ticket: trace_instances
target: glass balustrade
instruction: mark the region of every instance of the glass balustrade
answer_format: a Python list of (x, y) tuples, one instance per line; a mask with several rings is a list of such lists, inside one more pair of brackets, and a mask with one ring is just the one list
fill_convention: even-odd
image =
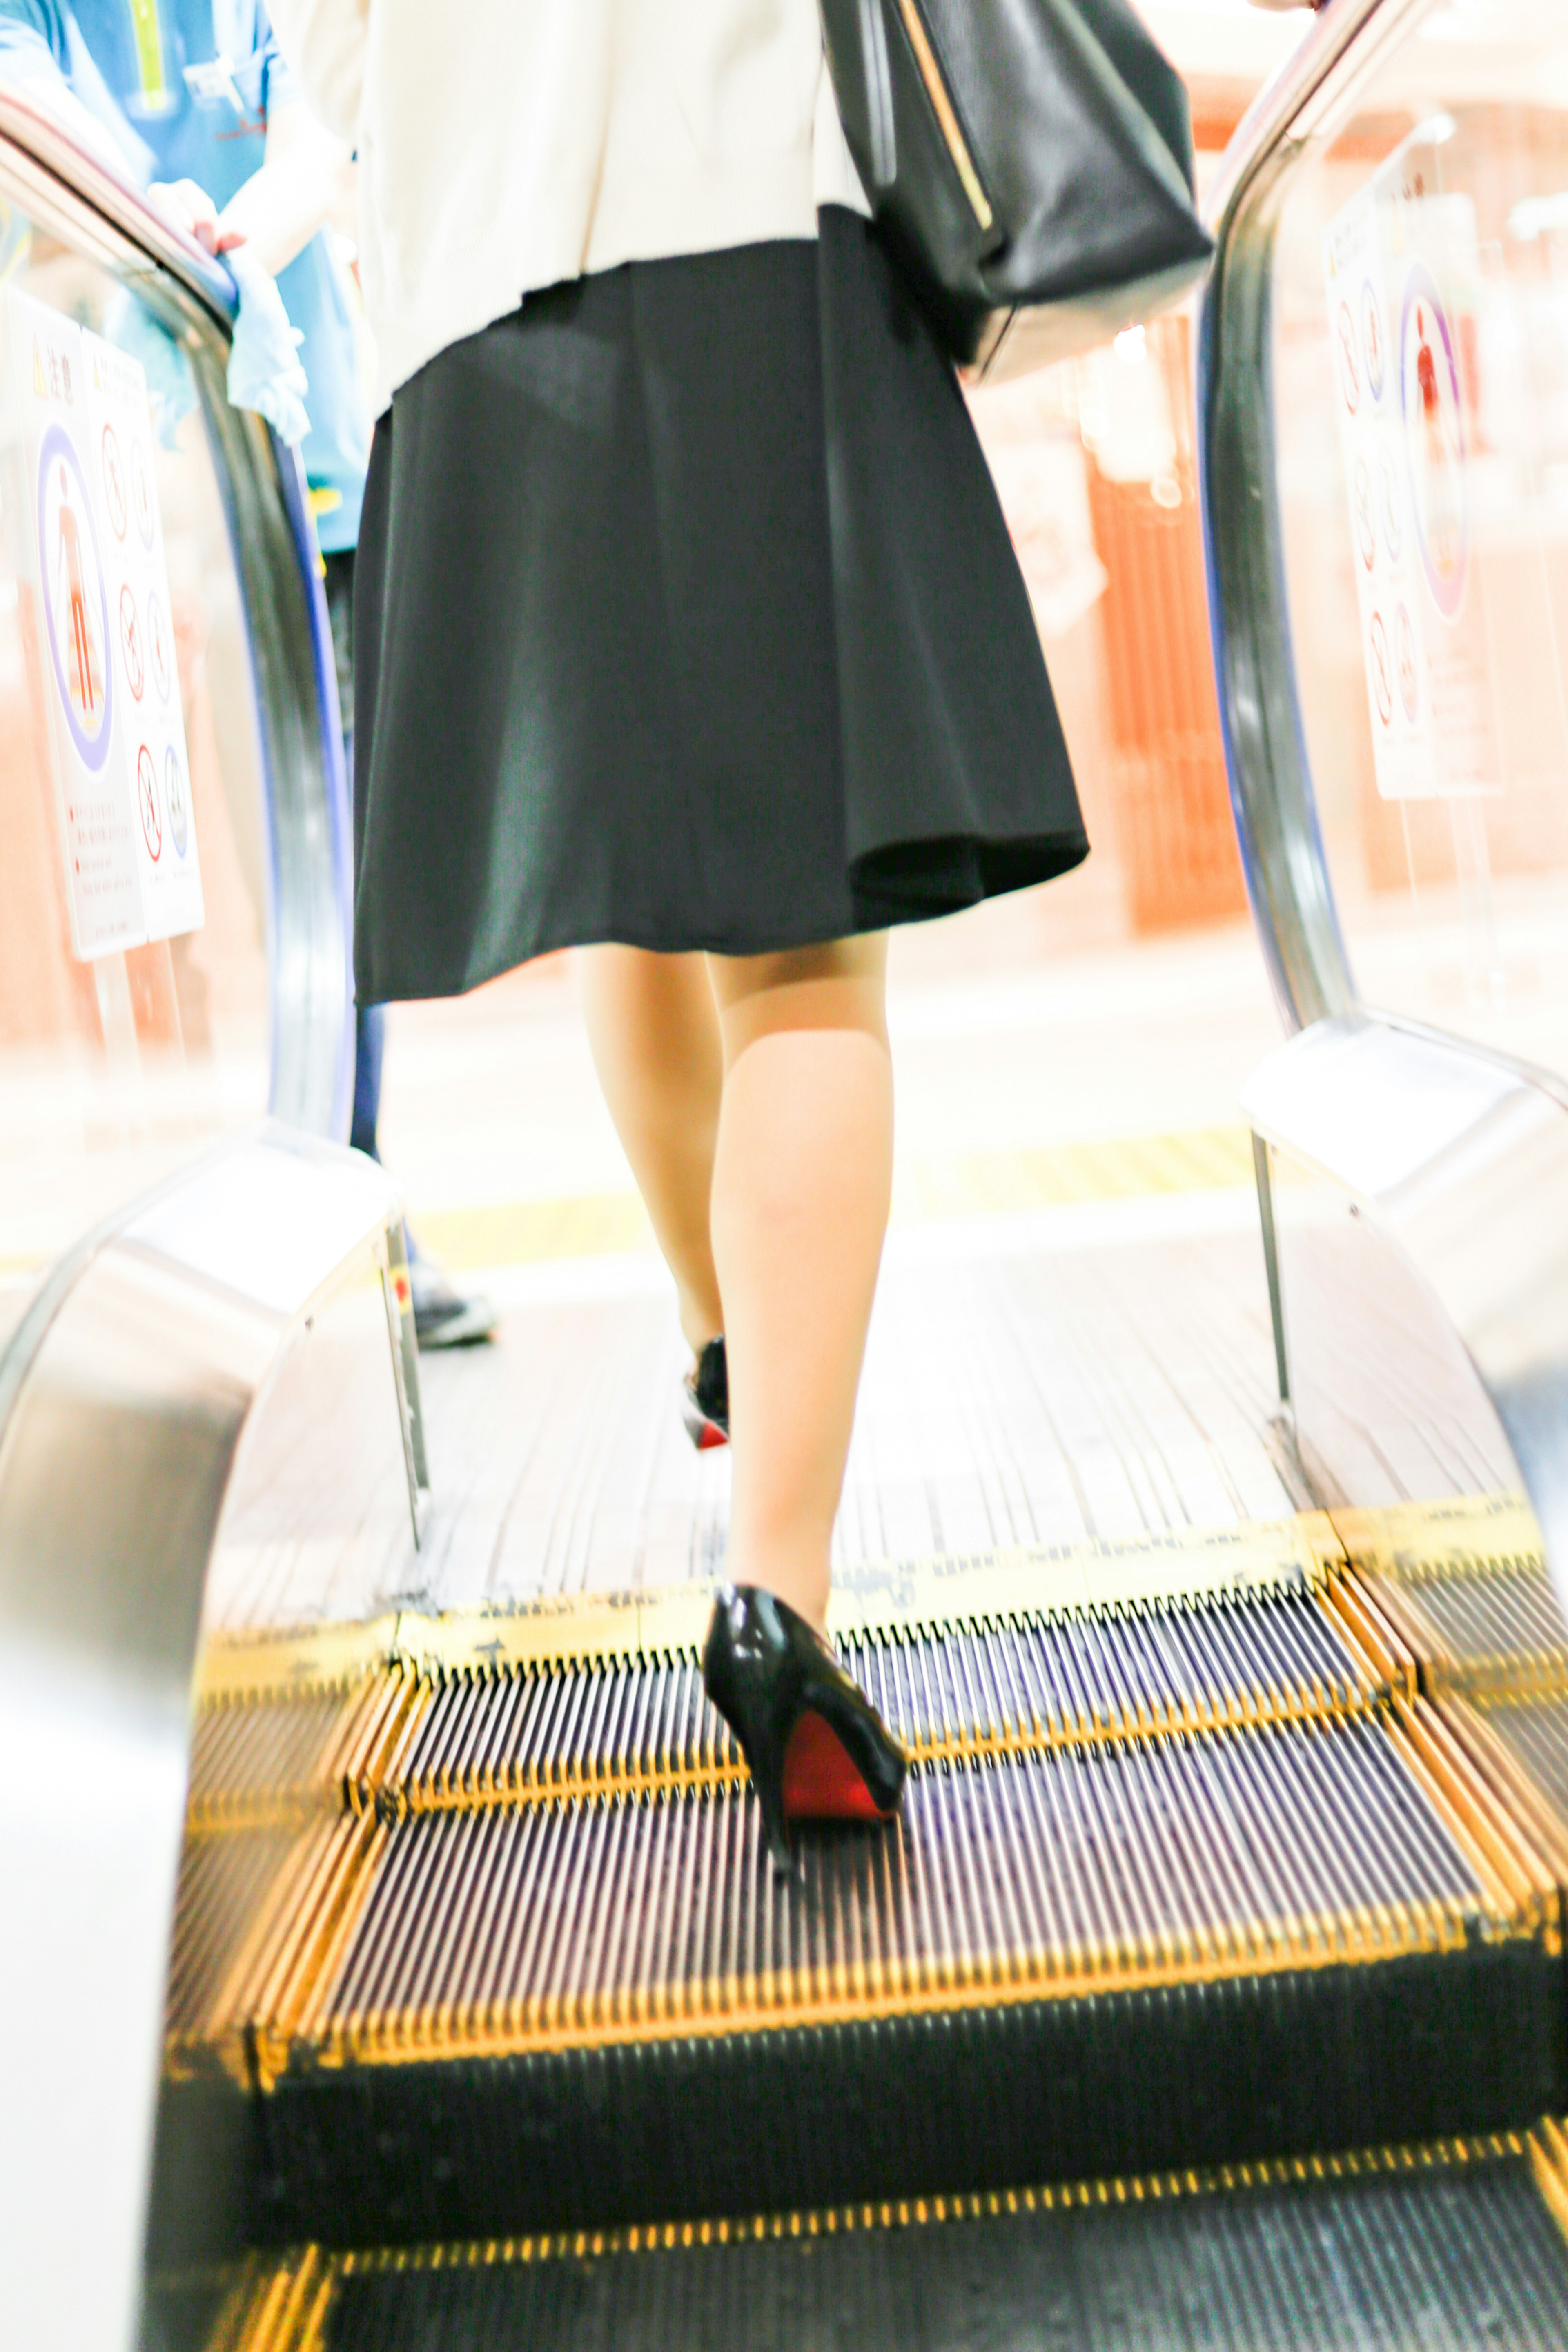
[(1454, 0), (1403, 14), (1402, 38), (1331, 108), (1282, 181), (1270, 286), (1276, 474), (1295, 674), (1324, 855), (1357, 992), (1362, 1001), (1568, 1073), (1568, 13), (1557, 0)]
[(110, 1209), (266, 1108), (268, 1091), (268, 829), (246, 623), (225, 508), (190, 367), (160, 317), (108, 272), (7, 205), (0, 218), (0, 1262), (13, 1313), (32, 1276)]

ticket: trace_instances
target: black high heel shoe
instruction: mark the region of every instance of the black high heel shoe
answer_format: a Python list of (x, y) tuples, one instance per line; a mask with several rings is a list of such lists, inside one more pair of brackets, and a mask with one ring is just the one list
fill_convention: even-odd
[(729, 1402), (725, 1340), (721, 1334), (708, 1341), (683, 1381), (681, 1407), (683, 1422), (695, 1447), (702, 1452), (729, 1443)]
[(761, 1587), (724, 1586), (718, 1592), (703, 1654), (703, 1672), (708, 1696), (739, 1738), (762, 1804), (764, 1829), (775, 1865), (788, 1869), (792, 1859), (788, 1822), (793, 1819), (875, 1820), (890, 1818), (900, 1805), (909, 1759), (865, 1696), (841, 1667), (827, 1643), (794, 1609)]

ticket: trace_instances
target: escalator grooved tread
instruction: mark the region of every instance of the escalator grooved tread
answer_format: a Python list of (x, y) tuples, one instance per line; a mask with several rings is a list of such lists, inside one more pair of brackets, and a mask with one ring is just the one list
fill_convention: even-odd
[[(900, 1819), (799, 1834), (796, 1874), (773, 1875), (743, 1766), (703, 1697), (687, 1599), (677, 1612), (605, 1613), (599, 1655), (529, 1652), (492, 1645), (482, 1616), (453, 1632), (433, 1675), (394, 1638), (380, 1662), (340, 1642), (325, 1652), (340, 1715), (240, 1683), (214, 1701), (177, 1947), (190, 1988), (163, 2088), (170, 2198), (153, 2204), (159, 2242), (179, 2241), (179, 2179), (198, 2179), (201, 2137), (221, 2125), (222, 2076), (246, 2102), (260, 2239), (393, 2243), (928, 2191), (957, 2177), (975, 2184), (1260, 2158), (1302, 2148), (1521, 2126), (1560, 2102), (1568, 2081), (1559, 1889), (1518, 1809), (1446, 1707), (1413, 1695), (1414, 1661), (1319, 1547), (1320, 1574), (1067, 1611), (1017, 1609), (851, 1628), (838, 1636), (847, 1661), (918, 1751)], [(300, 1710), (277, 1735), (279, 1818), (263, 1817), (266, 1705)]]
[(1563, 2139), (1548, 2123), (1533, 2133), (1200, 2172), (770, 2214), (752, 2218), (329, 2254), (305, 2248), (255, 2279), (234, 2352), (400, 2352), (412, 2343), (472, 2352), (786, 2352), (806, 2345), (854, 2343), (863, 2352), (1096, 2352), (1113, 2345), (1171, 2352), (1223, 2340), (1229, 2352), (1468, 2352), (1481, 2340), (1532, 2352), (1558, 2345), (1568, 2287), (1568, 2244), (1539, 2183)]

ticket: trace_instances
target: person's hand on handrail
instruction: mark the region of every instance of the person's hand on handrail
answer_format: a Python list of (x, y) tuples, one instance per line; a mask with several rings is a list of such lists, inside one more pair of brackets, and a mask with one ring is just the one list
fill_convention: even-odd
[(195, 181), (184, 177), (176, 183), (152, 183), (147, 191), (148, 199), (172, 225), (214, 257), (222, 256), (241, 241), (243, 233), (223, 230), (214, 201)]
[(275, 280), (335, 212), (352, 184), (353, 163), (349, 150), (299, 102), (275, 108), (268, 118), (264, 162), (220, 214), (204, 189), (188, 178), (148, 190), (164, 215), (211, 254), (226, 258), (240, 298), (226, 381), (231, 403), (262, 415), (286, 442), (298, 445), (309, 432), (307, 376), (298, 356), (300, 336), (291, 325)]

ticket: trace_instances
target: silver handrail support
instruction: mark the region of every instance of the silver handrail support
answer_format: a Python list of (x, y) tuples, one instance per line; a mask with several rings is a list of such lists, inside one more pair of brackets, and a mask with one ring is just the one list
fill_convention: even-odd
[(16, 87), (0, 82), (0, 192), (76, 251), (100, 264), (133, 291), (180, 344), (195, 378), (222, 491), (243, 603), (267, 789), (272, 1115), (307, 1131), (341, 1140), (348, 1137), (353, 1086), (351, 820), (331, 637), (299, 455), (278, 441), (259, 416), (230, 406), (226, 371), (237, 297), (227, 270), (170, 225), (132, 184)]
[(1454, 1436), (1452, 1477), (1490, 1493), (1523, 1483), (1563, 1600), (1568, 1601), (1568, 1088), (1562, 1078), (1363, 1003), (1338, 918), (1309, 759), (1291, 634), (1275, 436), (1273, 282), (1279, 226), (1296, 170), (1347, 125), (1370, 84), (1438, 0), (1331, 0), (1244, 119), (1221, 164), (1206, 205), (1217, 253), (1203, 301), (1197, 369), (1200, 477), (1215, 662), (1234, 811), (1257, 929), (1290, 1041), (1265, 1062), (1242, 1097), (1255, 1132), (1282, 1404), (1302, 1428), (1303, 1454), (1328, 1503), (1386, 1504), (1394, 1472), (1352, 1427), (1345, 1391), (1375, 1391), (1381, 1371), (1357, 1355), (1378, 1319), (1399, 1362), (1428, 1374)]
[[(211, 1153), (123, 1215), (53, 1297), (51, 1315), (33, 1329), (0, 1435), (0, 1874), (8, 1931), (0, 1936), (0, 2013), (7, 2021), (0, 2200), (8, 2342), (46, 2352), (129, 2352), (136, 2333), (171, 1922), (184, 1811), (193, 1673), (205, 1580), (243, 1444), (281, 1363), (333, 1299), (370, 1279), (390, 1291), (402, 1264), (401, 1211), (389, 1181), (371, 1160), (270, 1124)], [(412, 1496), (423, 1502), (417, 1371), (395, 1344), (392, 1360)]]

